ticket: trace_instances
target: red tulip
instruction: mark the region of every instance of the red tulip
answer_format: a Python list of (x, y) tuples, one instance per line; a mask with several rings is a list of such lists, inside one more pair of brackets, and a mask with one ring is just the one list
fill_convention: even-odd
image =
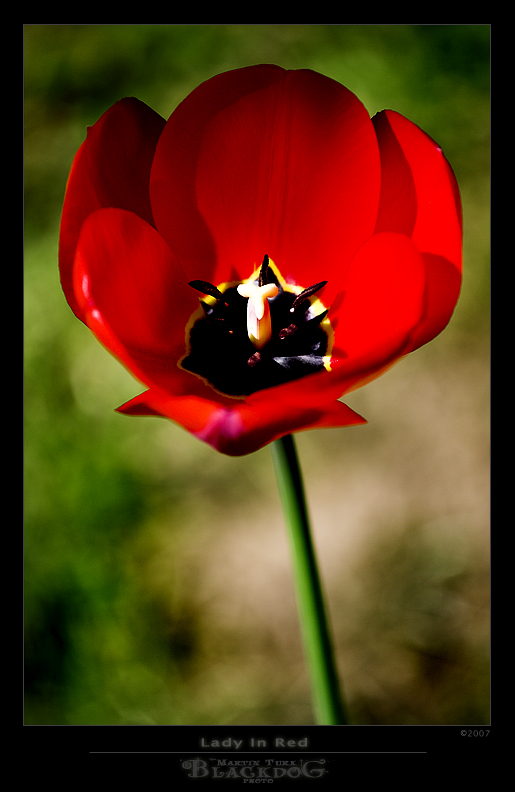
[(148, 389), (118, 409), (125, 414), (166, 416), (225, 454), (244, 455), (290, 432), (324, 426), (343, 426), (366, 422), (338, 398), (384, 372), (398, 359), (435, 337), (449, 323), (461, 285), (461, 210), (457, 182), (440, 148), (418, 127), (394, 111), (386, 110), (371, 119), (361, 102), (341, 84), (309, 70), (288, 71), (268, 64), (223, 73), (201, 84), (175, 110), (167, 122), (135, 98), (124, 99), (114, 105), (91, 128), (74, 161), (67, 185), (60, 231), (60, 266), (62, 286), (71, 308), (99, 339)]

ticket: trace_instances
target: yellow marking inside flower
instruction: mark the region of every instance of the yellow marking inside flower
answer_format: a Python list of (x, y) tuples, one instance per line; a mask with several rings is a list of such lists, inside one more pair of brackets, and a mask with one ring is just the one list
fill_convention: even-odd
[(250, 341), (258, 350), (263, 348), (271, 338), (272, 332), (270, 310), (268, 299), (276, 296), (279, 292), (277, 285), (272, 283), (259, 286), (252, 282), (241, 283), (237, 288), (238, 293), (243, 297), (248, 298), (247, 309), (247, 330)]

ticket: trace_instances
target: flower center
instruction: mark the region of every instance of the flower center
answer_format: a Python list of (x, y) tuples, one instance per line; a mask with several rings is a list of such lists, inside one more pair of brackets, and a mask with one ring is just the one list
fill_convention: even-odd
[(187, 354), (178, 362), (182, 368), (200, 377), (222, 394), (241, 398), (256, 391), (291, 381), (323, 369), (329, 369), (333, 335), (326, 309), (314, 295), (326, 284), (326, 280), (302, 290), (287, 284), (266, 254), (258, 274), (256, 271), (247, 281), (216, 286), (205, 281), (192, 281), (188, 284), (206, 296), (200, 300), (200, 308), (191, 318), (186, 329)]

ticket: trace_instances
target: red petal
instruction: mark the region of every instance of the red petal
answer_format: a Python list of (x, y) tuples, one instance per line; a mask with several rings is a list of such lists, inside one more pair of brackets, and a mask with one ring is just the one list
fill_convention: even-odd
[(59, 254), (62, 286), (70, 306), (79, 318), (83, 319), (75, 299), (72, 286), (72, 266), (76, 245), (83, 222), (90, 213), (102, 207), (117, 207), (133, 211), (148, 222), (153, 223), (148, 190), (150, 169), (157, 141), (166, 122), (161, 117), (139, 100), (131, 98), (121, 100), (112, 107), (89, 129), (87, 138), (80, 148), (74, 160), (69, 176), (61, 221)]
[(408, 237), (401, 234), (384, 233), (374, 235), (364, 244), (353, 258), (343, 283), (338, 302), (332, 305), (329, 314), (335, 333), (333, 357), (341, 360), (358, 361), (373, 355), (379, 360), (388, 361), (393, 353), (407, 344), (410, 333), (420, 320), (422, 314), (425, 283), (425, 271), (421, 256)]
[(459, 295), (461, 287), (461, 272), (448, 260), (442, 256), (423, 252), (422, 257), (426, 267), (426, 290), (424, 302), (424, 313), (421, 321), (412, 334), (412, 341), (410, 347), (410, 352), (435, 338), (447, 325), (454, 311)]
[(377, 139), (366, 109), (350, 91), (331, 79), (307, 70), (285, 71), (275, 66), (257, 66), (225, 73), (202, 84), (174, 111), (159, 141), (151, 175), (151, 199), (156, 225), (190, 276), (218, 283), (248, 277), (267, 252), (287, 279), (305, 287), (317, 279), (335, 279), (333, 273), (341, 276), (353, 253), (374, 230), (380, 189), (380, 169)]
[(377, 233), (388, 231), (401, 233), (411, 236), (415, 225), (417, 214), (417, 199), (412, 172), (400, 145), (391, 128), (384, 110), (372, 119), (377, 135), (380, 149), (381, 165), (381, 188), (380, 201), (375, 231)]
[(77, 300), (88, 325), (104, 344), (142, 381), (177, 391), (181, 390), (180, 382), (185, 378), (206, 388), (203, 383), (177, 367), (177, 362), (185, 352), (185, 329), (190, 316), (198, 306), (197, 297), (186, 284), (183, 274), (172, 253), (157, 231), (136, 215), (119, 209), (101, 209), (89, 216), (82, 228), (74, 264), (74, 283)]
[(462, 257), (462, 235), (461, 206), (458, 187), (454, 174), (441, 149), (430, 137), (414, 124), (396, 112), (389, 110), (384, 112), (387, 118), (388, 124), (400, 145), (413, 175), (417, 199), (417, 216), (412, 238), (419, 250), (447, 258), (461, 273)]
[[(212, 392), (215, 398), (211, 399), (197, 395), (193, 393), (178, 396), (168, 393), (157, 388), (153, 387), (147, 391), (137, 396), (118, 408), (118, 412), (128, 415), (139, 416), (161, 416), (169, 419), (180, 425), (188, 431), (194, 434), (201, 432), (205, 428), (218, 412), (231, 411), (216, 401), (216, 394)], [(190, 375), (190, 380), (194, 379)]]
[(276, 400), (275, 396), (276, 388), (258, 393), (252, 403), (242, 404), (231, 407), (221, 407), (208, 400), (194, 397), (172, 398), (155, 389), (151, 389), (122, 406), (119, 411), (129, 415), (161, 415), (174, 421), (220, 452), (235, 456), (251, 453), (276, 439), (292, 432), (324, 427), (347, 426), (366, 423), (364, 419), (343, 403), (336, 401), (319, 406), (299, 407), (289, 401)]
[(252, 406), (246, 405), (230, 410), (219, 409), (201, 432), (195, 435), (223, 453), (237, 456), (251, 453), (271, 442), (293, 432), (325, 427), (346, 426), (367, 423), (364, 419), (343, 403), (335, 401), (317, 409), (315, 408), (309, 410), (298, 408), (291, 404), (276, 402), (269, 397), (261, 403)]
[[(415, 349), (435, 337), (447, 324), (452, 314), (460, 293), (462, 264), (462, 220), (459, 190), (455, 176), (440, 147), (418, 127), (396, 112), (388, 110), (383, 112), (382, 128), (390, 130), (400, 145), (413, 175), (417, 201), (417, 215), (412, 235), (413, 242), (421, 252), (426, 268), (426, 278), (427, 284), (423, 317), (419, 325), (412, 335), (411, 349)], [(378, 135), (381, 143), (381, 135), (378, 128)]]

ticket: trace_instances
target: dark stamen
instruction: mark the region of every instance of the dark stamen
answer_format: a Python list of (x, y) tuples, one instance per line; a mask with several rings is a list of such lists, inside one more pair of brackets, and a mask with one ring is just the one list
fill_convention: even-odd
[(218, 300), (223, 301), (227, 306), (227, 303), (222, 293), (213, 285), (208, 282), (200, 280), (195, 280), (190, 282), (189, 281), (189, 285), (202, 293), (213, 297)]
[(269, 281), (268, 280), (269, 255), (265, 254), (261, 267), (259, 275), (258, 285), (260, 286), (267, 285)]
[(248, 358), (247, 363), (252, 369), (254, 367), (260, 362), (261, 358), (261, 353), (257, 350), (252, 356)]
[(294, 334), (298, 329), (298, 327), (293, 323), (286, 327), (280, 330), (279, 334), (279, 338), (282, 340)]
[(314, 294), (323, 287), (327, 284), (327, 280), (313, 285), (309, 287), (304, 290), (297, 296), (292, 305), (290, 312), (296, 311), (306, 299)]

